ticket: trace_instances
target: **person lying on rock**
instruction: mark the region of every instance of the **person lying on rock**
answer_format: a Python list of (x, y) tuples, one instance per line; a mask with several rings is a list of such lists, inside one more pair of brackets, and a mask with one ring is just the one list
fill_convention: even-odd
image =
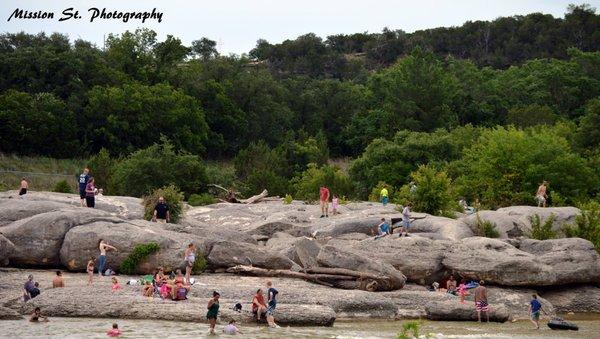
[(38, 307), (36, 307), (30, 318), (29, 322), (38, 322), (40, 321), (47, 322), (49, 321), (47, 317), (42, 315), (41, 313), (41, 309)]
[(256, 315), (257, 319), (257, 321), (260, 321), (262, 315), (266, 313), (267, 307), (264, 298), (263, 294), (262, 289), (258, 289), (256, 293), (253, 298), (252, 305), (252, 313)]

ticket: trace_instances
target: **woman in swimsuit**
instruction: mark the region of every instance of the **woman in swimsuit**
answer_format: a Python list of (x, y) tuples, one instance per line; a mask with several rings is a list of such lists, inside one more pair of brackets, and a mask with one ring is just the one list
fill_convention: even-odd
[(93, 276), (95, 264), (95, 258), (93, 257), (91, 257), (87, 264), (87, 268), (86, 270), (88, 274), (88, 285), (91, 285), (93, 280)]
[(184, 288), (185, 288), (188, 293), (190, 289), (190, 286), (185, 284), (185, 282), (184, 278), (180, 269), (179, 268), (176, 272), (176, 276), (174, 280), (173, 281), (173, 287), (171, 290), (171, 295), (173, 300), (177, 300), (177, 293), (179, 289)]
[(187, 248), (185, 252), (186, 271), (185, 278), (187, 283), (189, 284), (190, 282), (190, 277), (195, 260), (195, 255), (196, 249), (193, 243), (190, 243)]
[(210, 326), (210, 334), (215, 334), (214, 330), (216, 323), (217, 318), (219, 309), (219, 300), (220, 294), (214, 290), (213, 294), (213, 298), (210, 299), (207, 306), (208, 311), (206, 316)]

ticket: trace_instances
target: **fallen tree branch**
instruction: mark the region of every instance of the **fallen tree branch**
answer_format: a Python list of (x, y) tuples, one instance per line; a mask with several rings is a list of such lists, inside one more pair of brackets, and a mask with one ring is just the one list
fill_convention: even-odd
[(268, 192), (265, 188), (260, 194), (256, 195), (253, 196), (247, 199), (240, 200), (241, 203), (247, 204), (251, 204), (259, 202), (264, 198), (265, 198), (268, 196)]

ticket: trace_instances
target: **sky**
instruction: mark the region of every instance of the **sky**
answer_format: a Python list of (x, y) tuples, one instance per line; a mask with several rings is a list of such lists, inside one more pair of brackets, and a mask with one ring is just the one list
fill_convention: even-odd
[[(160, 41), (169, 34), (179, 38), (188, 46), (192, 41), (205, 37), (217, 41), (220, 54), (240, 54), (249, 52), (256, 44), (257, 39), (265, 39), (274, 44), (311, 32), (323, 37), (334, 34), (348, 34), (360, 32), (380, 32), (384, 27), (412, 32), (416, 30), (445, 26), (458, 26), (467, 21), (490, 20), (503, 16), (524, 15), (535, 12), (541, 12), (562, 18), (569, 3), (579, 4), (587, 3), (596, 8), (600, 8), (600, 0), (499, 0), (495, 1), (481, 0), (421, 0), (417, 1), (393, 0), (230, 0), (94, 0), (0, 0), (0, 32), (58, 32), (66, 34), (73, 40), (81, 38), (102, 47), (105, 35), (143, 27), (155, 30)], [(94, 7), (110, 11), (135, 11), (140, 12), (156, 10), (163, 13), (162, 22), (150, 19), (144, 23), (135, 20), (125, 23), (119, 20), (103, 20), (89, 21), (91, 15), (88, 9)], [(52, 20), (32, 19), (7, 20), (17, 8), (24, 10), (54, 12), (56, 17)], [(72, 19), (59, 22), (63, 10), (70, 7), (80, 11), (82, 18), (78, 20)]]

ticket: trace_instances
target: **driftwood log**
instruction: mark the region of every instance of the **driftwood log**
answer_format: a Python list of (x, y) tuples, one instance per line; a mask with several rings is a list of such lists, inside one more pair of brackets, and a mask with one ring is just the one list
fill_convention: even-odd
[(396, 289), (388, 276), (381, 275), (340, 268), (315, 267), (304, 269), (300, 272), (296, 271), (281, 269), (267, 269), (245, 265), (238, 265), (226, 269), (227, 273), (245, 274), (254, 276), (269, 277), (275, 277), (298, 278), (326, 286), (349, 289), (358, 289), (370, 291), (383, 291)]
[(268, 191), (265, 189), (259, 194), (251, 197), (247, 199), (239, 199), (235, 196), (240, 192), (235, 192), (216, 184), (209, 184), (208, 186), (216, 188), (225, 192), (225, 199), (218, 199), (222, 202), (237, 203), (250, 204), (257, 203), (263, 201), (276, 201), (280, 199), (279, 197), (268, 197)]

